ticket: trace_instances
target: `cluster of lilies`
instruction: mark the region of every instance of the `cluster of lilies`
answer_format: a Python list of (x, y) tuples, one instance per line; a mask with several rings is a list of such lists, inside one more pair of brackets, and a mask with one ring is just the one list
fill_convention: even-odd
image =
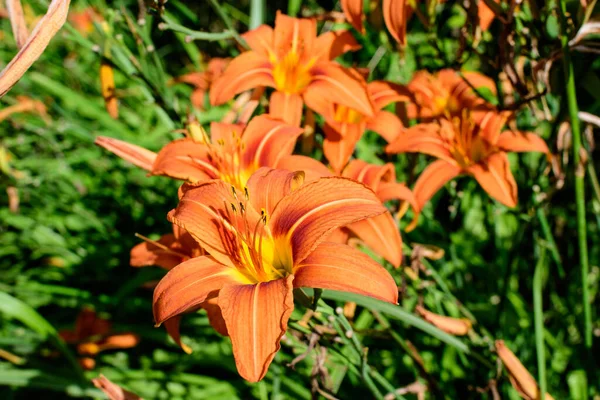
[[(180, 339), (179, 325), (182, 314), (205, 309), (215, 330), (231, 339), (238, 371), (247, 381), (261, 381), (280, 346), (293, 307), (293, 288), (307, 287), (348, 291), (396, 304), (399, 297), (395, 280), (385, 267), (357, 249), (354, 243), (361, 242), (396, 268), (402, 264), (402, 244), (397, 219), (411, 206), (416, 217), (409, 228), (414, 228), (423, 205), (448, 181), (462, 174), (472, 175), (492, 198), (512, 208), (517, 204), (517, 186), (510, 170), (507, 152), (549, 152), (545, 142), (535, 134), (504, 129), (511, 115), (498, 111), (478, 94), (481, 87), (495, 92), (494, 81), (477, 73), (443, 70), (435, 74), (420, 71), (407, 86), (385, 81), (367, 82), (361, 70), (342, 66), (335, 59), (342, 54), (360, 47), (349, 31), (330, 31), (317, 36), (316, 20), (292, 18), (278, 12), (274, 28), (263, 25), (242, 35), (249, 49), (231, 60), (216, 60), (208, 72), (181, 79), (196, 86), (192, 102), (201, 107), (207, 94), (212, 105), (224, 104), (240, 93), (254, 105), (267, 88), (272, 88), (267, 113), (249, 118), (254, 108), (235, 121), (211, 123), (210, 134), (191, 118), (184, 137), (166, 144), (158, 153), (113, 138), (99, 137), (95, 143), (153, 174), (184, 181), (179, 191), (179, 205), (166, 215), (174, 229), (156, 241), (148, 239), (131, 250), (132, 266), (158, 265), (169, 271), (155, 288), (153, 303), (154, 318), (186, 352), (192, 351)], [(390, 154), (415, 152), (437, 157), (419, 176), (412, 190), (396, 180), (394, 164), (374, 165), (351, 157), (365, 130), (375, 131), (388, 143), (384, 150)], [(315, 131), (314, 113), (323, 117), (323, 152), (328, 165), (306, 155), (293, 154), (298, 140), (307, 130)], [(403, 104), (412, 126), (387, 109), (391, 103)], [(402, 201), (395, 218), (384, 203), (392, 200)]]

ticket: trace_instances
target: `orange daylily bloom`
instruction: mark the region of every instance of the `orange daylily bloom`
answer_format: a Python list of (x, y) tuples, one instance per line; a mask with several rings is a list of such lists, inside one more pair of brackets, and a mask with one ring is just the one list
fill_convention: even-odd
[(209, 61), (205, 70), (201, 72), (194, 72), (183, 75), (176, 78), (175, 81), (189, 84), (194, 87), (191, 97), (191, 102), (193, 106), (203, 111), (204, 107), (205, 97), (213, 83), (222, 75), (230, 61), (230, 58), (214, 58)]
[(180, 314), (196, 308), (208, 299), (215, 299), (232, 342), (234, 356), (240, 376), (254, 383), (262, 379), (280, 346), (279, 342), (286, 332), (288, 320), (294, 307), (292, 288), (309, 287), (349, 291), (396, 303), (399, 293), (394, 280), (384, 268), (364, 254), (346, 245), (325, 241), (331, 232), (339, 227), (386, 212), (377, 196), (363, 185), (345, 178), (333, 177), (322, 178), (303, 184), (304, 173), (261, 168), (251, 176), (243, 192), (219, 179), (195, 185), (185, 185), (179, 206), (168, 214), (169, 220), (187, 230), (210, 255), (193, 258), (170, 270), (155, 289), (153, 304), (155, 320), (158, 325), (176, 319), (171, 331), (177, 333)]
[(85, 36), (88, 35), (94, 31), (94, 22), (99, 23), (103, 21), (102, 16), (95, 11), (93, 7), (87, 7), (81, 10), (72, 10), (68, 15), (68, 20), (75, 28), (78, 32)]
[[(540, 391), (536, 381), (533, 377), (511, 350), (506, 346), (502, 340), (497, 340), (495, 343), (495, 347), (498, 355), (508, 372), (510, 381), (513, 386), (522, 397), (527, 400), (536, 400), (540, 399)], [(547, 392), (545, 398), (548, 400), (554, 400), (554, 398)]]
[[(384, 258), (396, 267), (400, 267), (402, 260), (402, 240), (397, 223), (389, 212), (353, 223), (345, 228), (357, 237), (375, 252)], [(392, 200), (408, 201), (410, 205), (416, 206), (413, 194), (408, 187), (396, 181), (394, 165), (389, 163), (382, 166), (367, 163), (360, 160), (353, 160), (343, 171), (342, 176), (364, 184), (375, 192), (382, 203)]]
[(419, 305), (415, 309), (423, 319), (447, 333), (458, 336), (462, 336), (466, 335), (471, 331), (472, 327), (471, 321), (465, 318), (455, 318), (437, 314), (430, 311)]
[(168, 144), (157, 154), (129, 143), (106, 137), (97, 137), (96, 143), (123, 158), (147, 170), (153, 175), (162, 175), (191, 182), (200, 182), (217, 178), (224, 180), (240, 189), (244, 187), (249, 176), (260, 167), (289, 168), (297, 164), (317, 164), (318, 162), (307, 157), (298, 155), (291, 155), (296, 141), (302, 130), (265, 115), (254, 117), (245, 128), (240, 124), (211, 123), (211, 141), (204, 134), (197, 138), (193, 134), (186, 138), (173, 141)]
[(418, 118), (422, 121), (429, 121), (433, 119), (458, 115), (465, 109), (469, 109), (474, 116), (479, 117), (495, 108), (476, 94), (473, 88), (486, 88), (496, 94), (496, 88), (493, 80), (477, 72), (462, 72), (462, 77), (457, 71), (450, 69), (445, 69), (434, 74), (424, 71), (417, 71), (406, 88), (414, 95), (414, 102), (407, 105), (408, 117), (412, 119)]
[(550, 152), (543, 139), (532, 133), (502, 130), (508, 118), (506, 113), (499, 114), (491, 112), (482, 117), (480, 124), (476, 123), (467, 111), (460, 116), (450, 120), (442, 119), (435, 123), (417, 125), (408, 129), (393, 143), (387, 146), (386, 152), (391, 153), (418, 152), (431, 155), (439, 159), (430, 164), (421, 174), (417, 180), (413, 189), (417, 206), (421, 209), (424, 205), (445, 183), (462, 174), (472, 175), (490, 196), (508, 207), (515, 207), (517, 203), (517, 186), (509, 166), (507, 152)]
[(334, 61), (337, 56), (360, 47), (348, 31), (328, 32), (316, 37), (316, 19), (299, 19), (290, 17), (278, 12), (275, 21), (275, 28), (263, 25), (242, 35), (251, 50), (243, 53), (231, 62), (222, 76), (213, 85), (210, 92), (211, 105), (223, 104), (238, 93), (260, 86), (274, 87), (270, 100), (270, 114), (298, 127), (301, 121), (303, 100), (305, 96), (322, 97), (332, 102), (339, 102), (345, 106), (355, 109), (367, 116), (373, 116), (373, 108), (367, 94), (365, 80), (358, 74), (344, 68)]
[[(492, 23), (496, 16), (494, 12), (491, 8), (486, 5), (485, 1), (479, 0), (478, 7), (478, 17), (479, 25), (482, 31), (487, 31)], [(500, 3), (500, 0), (492, 0), (496, 3)]]
[(388, 143), (393, 141), (402, 131), (403, 125), (399, 118), (393, 113), (383, 110), (390, 103), (402, 101), (407, 101), (411, 98), (407, 89), (400, 85), (384, 81), (374, 81), (367, 85), (368, 92), (376, 113), (370, 117), (362, 114), (358, 111), (338, 103), (328, 101), (322, 97), (315, 97), (309, 93), (305, 97), (307, 105), (323, 116), (326, 121), (324, 126), (325, 138), (323, 145), (324, 154), (332, 168), (338, 173), (345, 167), (354, 151), (356, 144), (367, 129), (375, 131), (383, 137)]
[(139, 342), (139, 336), (133, 333), (129, 332), (117, 334), (112, 332), (112, 324), (107, 320), (99, 317), (94, 310), (85, 307), (79, 314), (77, 318), (74, 330), (64, 330), (59, 332), (59, 336), (66, 342), (72, 344), (76, 344), (78, 353), (84, 357), (80, 360), (83, 367), (87, 369), (92, 369), (95, 365), (93, 357), (102, 351), (114, 349), (125, 349), (135, 347)]

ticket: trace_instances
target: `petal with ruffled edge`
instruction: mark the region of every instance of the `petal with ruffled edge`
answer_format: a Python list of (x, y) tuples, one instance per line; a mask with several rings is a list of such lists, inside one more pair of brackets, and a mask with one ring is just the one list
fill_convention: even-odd
[(346, 30), (342, 30), (338, 31), (331, 31), (324, 33), (317, 37), (315, 44), (315, 56), (318, 61), (329, 61), (349, 51), (355, 51), (361, 48), (361, 46), (350, 32)]
[(228, 66), (221, 77), (216, 80), (213, 84), (210, 91), (210, 101), (212, 105), (217, 105), (222, 104), (234, 97), (237, 94), (250, 89), (261, 86), (274, 86), (272, 74), (272, 66), (268, 58), (254, 51), (250, 51), (241, 54), (233, 60)]
[(170, 142), (160, 150), (151, 170), (152, 175), (160, 175), (192, 182), (199, 182), (218, 177), (219, 172), (212, 164), (209, 158), (209, 148), (203, 143), (199, 143), (190, 138), (185, 138)]
[(310, 182), (322, 177), (332, 176), (331, 171), (321, 162), (313, 158), (301, 155), (288, 155), (290, 156), (285, 156), (279, 159), (277, 163), (274, 167), (280, 169), (285, 169), (289, 171), (303, 171), (305, 174), (305, 182)]
[(470, 166), (467, 170), (468, 173), (472, 174), (485, 191), (493, 198), (505, 205), (509, 207), (515, 207), (517, 204), (517, 185), (510, 169), (508, 158), (506, 153), (502, 152), (498, 152), (493, 154), (480, 163)]
[(281, 119), (283, 121), (294, 126), (299, 126), (301, 121), (303, 101), (300, 95), (292, 93), (285, 93), (277, 91), (274, 91), (270, 97), (269, 106), (269, 115), (273, 118)]
[(403, 46), (406, 44), (406, 32), (408, 20), (412, 14), (413, 10), (408, 4), (409, 2), (405, 0), (383, 0), (382, 5), (385, 23), (390, 33), (399, 44)]
[(304, 180), (304, 173), (300, 171), (296, 172), (292, 172), (285, 170), (262, 167), (252, 175), (248, 181), (247, 186), (252, 206), (257, 210), (265, 210), (267, 215), (271, 215), (275, 207), (280, 200), (294, 190), (301, 186)]
[(157, 156), (156, 153), (136, 145), (127, 142), (112, 138), (103, 136), (98, 136), (95, 141), (95, 144), (100, 146), (108, 150), (123, 159), (147, 171), (150, 171)]
[(352, 160), (344, 170), (342, 176), (352, 179), (365, 184), (374, 191), (377, 192), (380, 184), (387, 182), (395, 182), (396, 178), (393, 163), (388, 163), (382, 166), (382, 165), (369, 164), (361, 160)]
[(302, 134), (303, 129), (295, 126), (289, 125), (266, 115), (262, 115), (253, 118), (243, 132), (242, 140), (244, 147), (242, 158), (242, 165), (245, 167), (274, 167), (280, 158), (289, 155), (293, 152), (297, 139)]
[(380, 110), (389, 104), (396, 102), (404, 102), (411, 101), (413, 97), (410, 91), (405, 86), (386, 81), (373, 81), (368, 84), (368, 91), (376, 110)]
[(390, 213), (385, 213), (374, 217), (356, 222), (347, 227), (371, 249), (391, 263), (395, 267), (399, 267), (402, 261), (402, 239), (400, 235), (399, 229), (394, 219)]
[(216, 294), (225, 284), (239, 284), (245, 282), (235, 268), (223, 265), (217, 262), (212, 257), (202, 256), (185, 261), (169, 271), (161, 280), (155, 289), (153, 299), (153, 310), (155, 322), (159, 324), (191, 309), (197, 308), (206, 300), (208, 296)]
[(235, 361), (238, 371), (243, 378), (251, 382), (259, 382), (264, 376), (275, 355), (280, 348), (280, 341), (287, 329), (287, 323), (294, 307), (292, 289), (293, 275), (286, 278), (274, 280), (269, 282), (247, 285), (227, 285), (219, 292), (218, 304), (222, 312), (232, 344)]
[(366, 84), (362, 76), (356, 70), (344, 68), (333, 62), (327, 63), (320, 63), (311, 69), (312, 80), (305, 90), (307, 92), (313, 92), (310, 96), (319, 96), (333, 103), (337, 103), (351, 108), (368, 117), (374, 117), (374, 109), (367, 92)]
[(291, 246), (294, 266), (305, 259), (334, 229), (344, 226), (362, 219), (371, 217), (387, 211), (373, 192), (362, 184), (344, 178), (334, 177), (325, 177), (304, 185), (285, 197), (278, 203), (268, 224), (270, 228), (275, 241), (283, 241), (285, 246)]
[(388, 271), (365, 254), (347, 245), (329, 242), (323, 242), (310, 255), (295, 268), (294, 277), (294, 287), (309, 287), (345, 291), (367, 296), (396, 304), (398, 300), (398, 288)]
[(508, 152), (536, 152), (549, 153), (549, 149), (545, 141), (537, 135), (532, 133), (515, 131), (503, 131), (500, 135), (496, 144), (497, 147)]

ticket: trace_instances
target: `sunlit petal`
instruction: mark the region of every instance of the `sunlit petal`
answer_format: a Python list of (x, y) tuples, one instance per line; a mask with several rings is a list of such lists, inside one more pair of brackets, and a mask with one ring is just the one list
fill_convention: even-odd
[(271, 117), (279, 119), (293, 126), (299, 126), (301, 121), (302, 115), (303, 100), (300, 95), (293, 93), (285, 93), (277, 91), (274, 91), (270, 97), (269, 108), (269, 114)]
[(497, 147), (508, 152), (538, 152), (549, 153), (549, 149), (545, 141), (539, 136), (533, 133), (514, 131), (503, 131), (500, 135), (496, 144)]
[(507, 155), (503, 152), (499, 152), (491, 155), (482, 163), (472, 165), (467, 171), (472, 174), (485, 191), (493, 198), (505, 205), (509, 207), (515, 207), (517, 203), (517, 185), (511, 171)]
[(151, 171), (153, 164), (157, 158), (157, 154), (151, 151), (136, 145), (127, 142), (112, 138), (103, 136), (96, 137), (95, 144), (96, 144), (110, 151), (125, 160), (147, 171)]
[(402, 261), (402, 239), (396, 222), (390, 213), (385, 213), (374, 217), (356, 222), (347, 227), (371, 249), (376, 253), (384, 258), (394, 266), (399, 267)]

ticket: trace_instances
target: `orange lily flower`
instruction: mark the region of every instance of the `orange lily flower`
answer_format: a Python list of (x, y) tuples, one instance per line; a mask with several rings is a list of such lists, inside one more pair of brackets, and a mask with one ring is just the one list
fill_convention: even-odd
[[(492, 23), (496, 16), (493, 10), (489, 8), (483, 0), (479, 0), (478, 7), (478, 15), (479, 25), (482, 31), (487, 31)], [(500, 3), (500, 0), (492, 0), (496, 3)]]
[[(345, 228), (367, 245), (371, 249), (396, 267), (400, 267), (402, 260), (402, 240), (397, 223), (389, 212), (353, 223)], [(360, 160), (352, 160), (341, 175), (361, 183), (372, 189), (382, 203), (392, 200), (407, 201), (416, 208), (413, 194), (408, 187), (396, 181), (395, 169), (393, 163), (388, 163), (382, 166), (367, 163)]]
[(180, 76), (175, 79), (176, 82), (182, 82), (192, 85), (194, 89), (191, 95), (191, 102), (193, 106), (201, 110), (205, 109), (204, 105), (205, 97), (211, 86), (224, 72), (230, 60), (229, 58), (214, 58), (209, 61), (205, 70), (201, 72), (193, 72)]
[(458, 176), (464, 174), (472, 175), (490, 196), (508, 207), (515, 207), (517, 203), (517, 186), (509, 166), (507, 152), (550, 152), (543, 139), (532, 133), (502, 130), (508, 118), (508, 114), (487, 113), (477, 125), (467, 111), (459, 117), (455, 117), (451, 120), (442, 119), (435, 123), (417, 125), (408, 129), (393, 143), (387, 146), (386, 152), (391, 153), (418, 152), (431, 155), (439, 159), (430, 164), (420, 175), (413, 190), (419, 210), (445, 183)]
[(219, 178), (235, 186), (239, 189), (243, 189), (249, 176), (260, 167), (289, 168), (297, 163), (306, 164), (319, 164), (306, 156), (291, 155), (296, 141), (302, 130), (265, 115), (254, 117), (245, 128), (239, 124), (211, 123), (211, 140), (209, 141), (205, 133), (191, 134), (186, 138), (173, 141), (165, 146), (158, 154), (128, 143), (107, 137), (97, 137), (96, 143), (123, 158), (149, 171), (151, 175), (162, 175), (191, 182), (199, 182)]
[(406, 101), (410, 99), (407, 89), (400, 85), (384, 81), (374, 81), (367, 85), (368, 92), (376, 113), (370, 117), (362, 114), (358, 111), (341, 104), (328, 101), (322, 97), (316, 97), (309, 95), (305, 96), (307, 105), (325, 118), (326, 122), (324, 126), (325, 138), (323, 145), (324, 154), (334, 171), (339, 174), (347, 164), (359, 140), (367, 129), (375, 131), (383, 137), (388, 143), (393, 141), (403, 130), (403, 125), (399, 118), (392, 113), (382, 109), (393, 102)]
[(445, 69), (434, 74), (424, 71), (418, 71), (406, 88), (414, 95), (414, 102), (409, 104), (407, 110), (409, 118), (427, 121), (438, 118), (459, 115), (463, 109), (470, 109), (473, 115), (478, 117), (492, 110), (493, 106), (477, 95), (472, 88), (486, 88), (496, 93), (495, 82), (489, 78), (476, 72), (462, 72), (462, 77), (457, 71), (450, 69)]
[(263, 25), (242, 35), (251, 50), (243, 53), (231, 62), (222, 76), (213, 85), (210, 92), (211, 104), (216, 105), (226, 102), (236, 94), (255, 87), (264, 86), (276, 88), (270, 99), (270, 114), (298, 127), (301, 121), (303, 100), (304, 96), (322, 97), (332, 102), (339, 102), (368, 116), (373, 116), (373, 108), (368, 97), (364, 80), (361, 76), (346, 69), (333, 61), (337, 56), (360, 47), (348, 31), (328, 32), (316, 37), (316, 19), (299, 19), (290, 17), (278, 12), (275, 21), (275, 28)]
[[(169, 321), (215, 297), (231, 340), (237, 368), (241, 376), (252, 382), (261, 381), (278, 350), (293, 308), (293, 288), (310, 287), (349, 291), (396, 303), (399, 293), (394, 280), (384, 268), (364, 254), (346, 245), (324, 241), (334, 229), (387, 211), (375, 194), (363, 185), (344, 178), (334, 177), (322, 178), (302, 185), (304, 173), (261, 168), (249, 178), (245, 190), (239, 191), (221, 179), (194, 185), (185, 185), (179, 206), (168, 214), (169, 220), (187, 230), (210, 255), (193, 258), (170, 270), (155, 289), (153, 304), (154, 315), (157, 325)], [(178, 335), (178, 325), (170, 330)]]
[(76, 344), (78, 353), (84, 357), (80, 359), (80, 362), (85, 369), (92, 369), (95, 365), (94, 356), (102, 351), (114, 349), (125, 349), (135, 347), (139, 342), (139, 338), (136, 334), (128, 332), (119, 334), (111, 333), (111, 324), (108, 320), (98, 317), (95, 311), (85, 307), (79, 314), (77, 318), (74, 331), (64, 330), (59, 332), (59, 336), (68, 343)]
[(101, 23), (103, 20), (102, 16), (95, 11), (93, 7), (87, 7), (80, 10), (72, 10), (68, 15), (68, 19), (70, 23), (74, 26), (76, 30), (84, 36), (87, 36), (94, 31), (94, 22)]

